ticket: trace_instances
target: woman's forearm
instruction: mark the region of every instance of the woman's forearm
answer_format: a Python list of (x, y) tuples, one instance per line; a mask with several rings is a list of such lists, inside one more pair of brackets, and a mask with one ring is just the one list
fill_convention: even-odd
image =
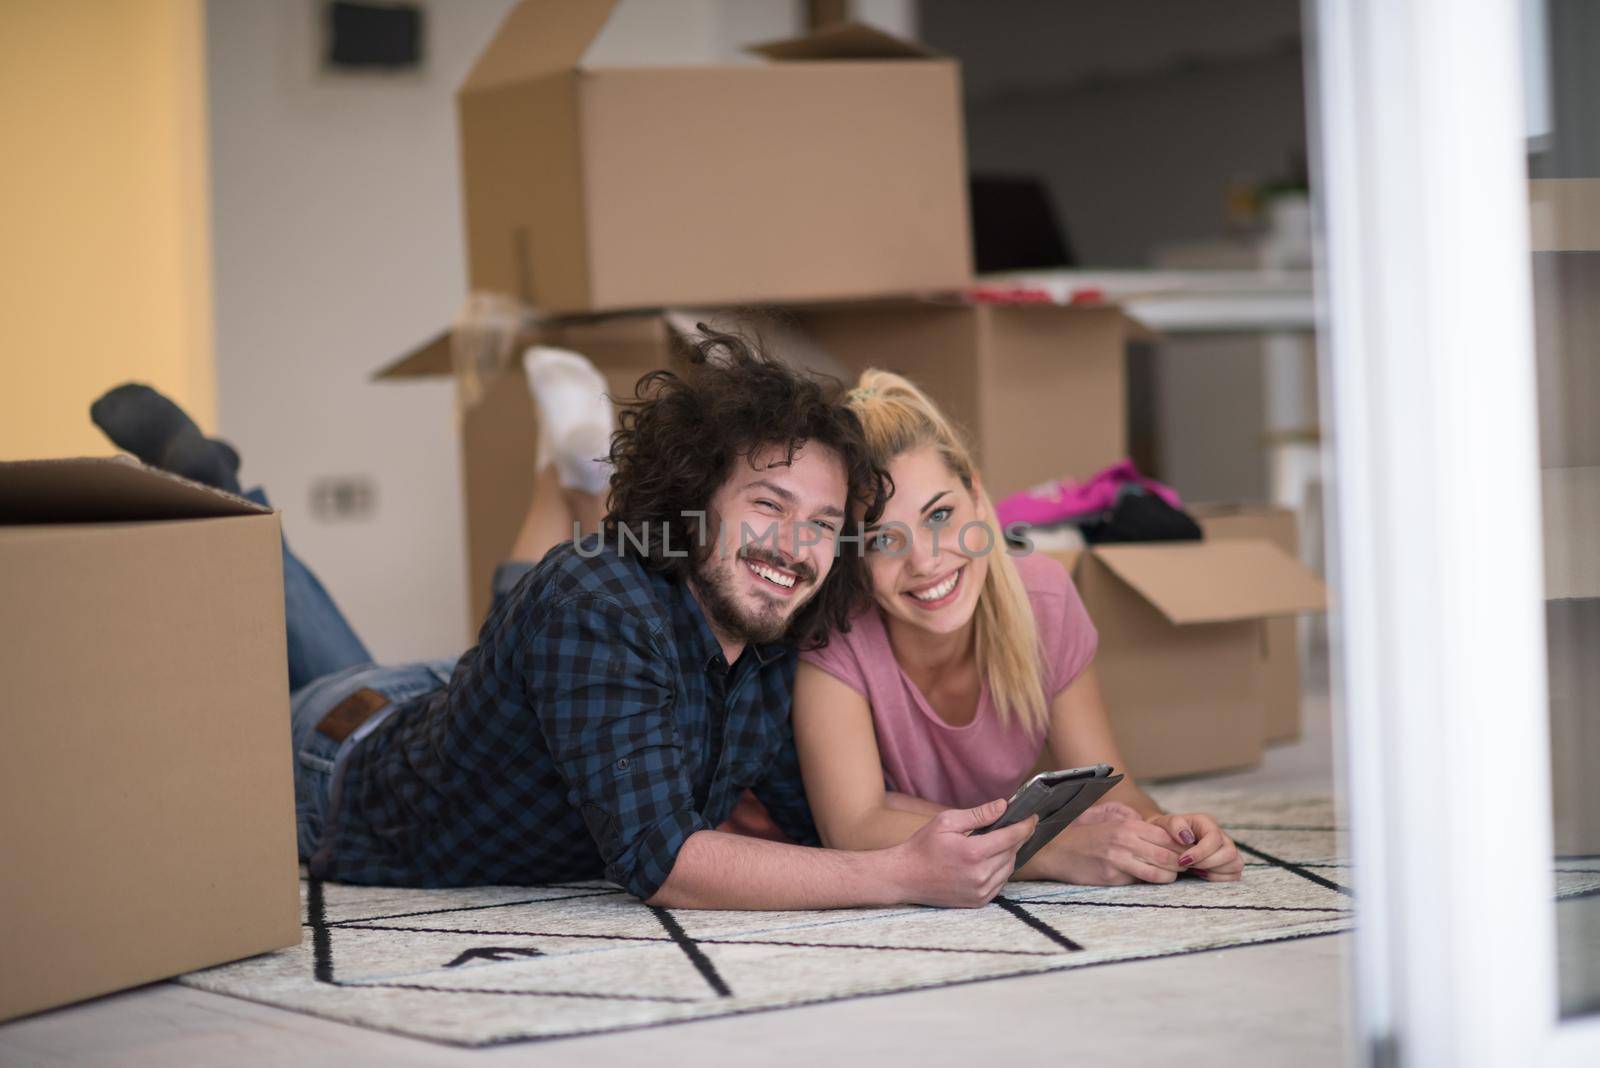
[(949, 807), (941, 804), (911, 795), (892, 791), (887, 791), (884, 796), (884, 805), (890, 809), (904, 811), (931, 816), (935, 815)]
[(901, 844), (946, 807), (907, 795), (890, 793), (885, 795), (883, 803), (845, 818), (831, 818), (816, 812), (819, 833), (824, 846), (835, 849), (862, 850), (880, 849)]

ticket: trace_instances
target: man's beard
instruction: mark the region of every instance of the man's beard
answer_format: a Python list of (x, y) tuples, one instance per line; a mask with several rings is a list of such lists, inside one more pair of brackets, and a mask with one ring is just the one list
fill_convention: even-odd
[[(803, 561), (790, 562), (758, 546), (749, 546), (730, 556), (724, 555), (714, 547), (699, 563), (692, 580), (701, 605), (713, 629), (724, 639), (752, 644), (768, 644), (782, 641), (788, 633), (793, 617), (816, 591), (802, 593), (800, 587), (811, 585), (815, 579), (815, 570)], [(797, 573), (795, 597), (800, 598), (792, 606), (774, 598), (760, 598), (760, 608), (751, 608), (737, 596), (735, 584), (740, 581), (739, 570), (745, 568), (745, 559)]]

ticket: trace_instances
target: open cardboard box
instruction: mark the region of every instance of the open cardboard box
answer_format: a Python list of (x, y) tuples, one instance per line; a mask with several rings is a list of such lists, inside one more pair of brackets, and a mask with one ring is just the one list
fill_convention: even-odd
[(861, 24), (834, 25), (804, 38), (752, 48), (771, 62), (757, 64), (621, 68), (592, 66), (585, 59), (615, 7), (614, 0), (526, 0), (513, 9), (474, 65), (457, 97), (470, 288), (514, 296), (548, 313), (761, 301), (815, 300), (965, 288), (972, 277), (959, 67), (955, 61)]
[[(995, 305), (905, 299), (791, 307), (764, 313), (663, 311), (532, 322), (511, 347), (514, 354), (535, 343), (581, 351), (600, 367), (615, 398), (632, 397), (638, 377), (651, 370), (672, 367), (701, 319), (718, 329), (742, 329), (761, 336), (770, 351), (789, 362), (850, 380), (869, 365), (903, 373), (919, 384), (971, 436), (987, 488), (995, 498), (1062, 475), (1083, 478), (1127, 455), (1126, 345), (1148, 332), (1115, 306)], [(475, 628), (488, 609), (492, 572), (511, 547), (532, 497), (538, 421), (518, 360), (458, 390), (468, 553), (469, 599)], [(374, 374), (375, 379), (392, 380), (452, 374), (451, 335), (446, 331)]]
[(122, 460), (84, 459), (0, 463), (0, 676), (5, 682), (5, 739), (0, 751), (0, 931), (0, 1020), (297, 943), (300, 931), (279, 522), (271, 509)]
[(794, 318), (819, 346), (854, 374), (871, 366), (901, 373), (923, 388), (970, 438), (991, 499), (1064, 477), (1085, 478), (1128, 455), (1126, 350), (1131, 342), (1153, 338), (1151, 332), (1116, 305), (999, 304), (901, 300), (864, 302), (793, 310)]
[(1101, 636), (1096, 662), (1112, 723), (1129, 771), (1142, 779), (1157, 779), (1250, 766), (1260, 761), (1267, 706), (1267, 670), (1261, 653), (1265, 620), (1325, 608), (1325, 586), (1295, 558), (1270, 541), (1248, 538), (1185, 542), (1104, 545), (1083, 551), (1050, 554), (1065, 563)]
[[(533, 498), (539, 435), (538, 417), (518, 355), (530, 345), (541, 344), (571, 349), (587, 355), (605, 375), (612, 398), (633, 397), (638, 378), (652, 370), (671, 367), (682, 349), (680, 321), (669, 314), (641, 313), (533, 324), (512, 343), (510, 366), (457, 377), (457, 415), (461, 443), (463, 504), (465, 515), (470, 625), (472, 634), (487, 616), (494, 568), (507, 558)], [(373, 374), (377, 381), (453, 375), (451, 332), (447, 330)]]
[[(1272, 744), (1297, 740), (1302, 734), (1301, 679), (1299, 619), (1293, 615), (1265, 619), (1260, 654), (1263, 660), (1265, 712), (1263, 740)], [(1299, 559), (1299, 532), (1297, 515), (1290, 509), (1264, 504), (1207, 503), (1187, 506), (1208, 539), (1260, 538), (1271, 542), (1292, 558)]]

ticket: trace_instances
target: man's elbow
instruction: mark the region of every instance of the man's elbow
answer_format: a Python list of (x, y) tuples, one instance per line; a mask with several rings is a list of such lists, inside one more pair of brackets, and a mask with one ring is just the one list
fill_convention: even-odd
[(694, 875), (705, 859), (702, 848), (706, 843), (701, 837), (708, 832), (696, 832), (685, 839), (671, 860), (665, 878), (650, 897), (641, 899), (648, 906), (663, 908), (700, 908), (689, 889), (695, 881)]
[(642, 902), (648, 906), (658, 908), (683, 908), (690, 907), (675, 894), (669, 886), (664, 884), (651, 896)]

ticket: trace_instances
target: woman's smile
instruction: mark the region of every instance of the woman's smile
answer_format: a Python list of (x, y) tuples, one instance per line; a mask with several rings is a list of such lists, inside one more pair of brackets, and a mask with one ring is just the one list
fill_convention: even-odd
[(968, 566), (964, 565), (940, 578), (905, 591), (905, 596), (920, 609), (931, 610), (940, 608), (954, 601), (960, 593), (962, 581)]

